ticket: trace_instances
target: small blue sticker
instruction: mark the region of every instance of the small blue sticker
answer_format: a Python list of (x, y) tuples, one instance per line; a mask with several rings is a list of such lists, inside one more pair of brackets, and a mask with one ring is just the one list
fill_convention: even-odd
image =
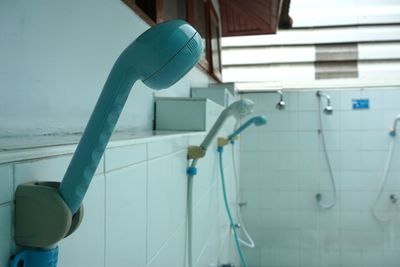
[(369, 99), (353, 99), (352, 102), (352, 108), (355, 109), (369, 109)]

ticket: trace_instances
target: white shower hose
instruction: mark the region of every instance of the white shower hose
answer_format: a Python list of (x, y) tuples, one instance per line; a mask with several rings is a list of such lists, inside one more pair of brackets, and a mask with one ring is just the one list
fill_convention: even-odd
[(320, 100), (318, 102), (319, 110), (318, 108), (319, 120), (319, 126), (322, 143), (325, 157), (327, 162), (333, 189), (333, 198), (332, 202), (328, 203), (322, 203), (322, 201), (318, 199), (317, 200), (318, 205), (322, 208), (324, 209), (328, 209), (332, 208), (336, 205), (337, 197), (337, 191), (333, 171), (329, 157), (327, 150), (327, 148), (325, 138), (323, 127), (322, 118), (322, 114)]
[[(381, 185), (380, 183), (380, 188), (375, 201), (372, 207), (372, 211), (376, 219), (381, 222), (388, 222), (392, 220), (394, 216), (390, 216), (385, 218), (378, 215), (376, 210), (376, 206), (380, 197), (383, 192), (384, 186), (386, 182), (388, 172), (392, 158), (395, 138), (392, 138), (389, 148), (389, 149), (384, 169), (382, 174)], [(398, 207), (396, 206), (398, 205), (393, 205), (394, 208)]]
[[(247, 241), (246, 241), (239, 237), (239, 242), (245, 246), (250, 248), (254, 248), (255, 244), (253, 240), (247, 230), (244, 224), (241, 214), (241, 209), (240, 205), (239, 205), (241, 201), (240, 198), (240, 183), (235, 153), (235, 147), (233, 143), (231, 151), (234, 172), (234, 176), (236, 195), (237, 217), (237, 221), (240, 225), (240, 229), (242, 230), (246, 237)], [(234, 132), (237, 128), (239, 123), (235, 123)]]

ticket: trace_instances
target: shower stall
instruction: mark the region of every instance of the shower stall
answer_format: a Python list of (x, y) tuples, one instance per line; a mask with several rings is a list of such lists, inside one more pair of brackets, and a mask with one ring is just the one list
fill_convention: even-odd
[[(399, 266), (400, 262), (400, 219), (397, 200), (400, 190), (400, 145), (395, 133), (396, 124), (400, 110), (400, 87), (383, 87), (381, 88), (340, 88), (327, 90), (322, 88), (284, 91), (285, 101), (285, 110), (276, 110), (276, 94), (265, 92), (244, 93), (243, 97), (251, 99), (255, 102), (255, 114), (267, 115), (268, 119), (268, 127), (255, 128), (242, 134), (240, 143), (241, 161), (240, 168), (241, 200), (247, 204), (241, 210), (249, 234), (254, 238), (255, 248), (244, 248), (248, 262), (251, 267), (284, 266), (298, 266), (317, 267), (330, 266), (355, 267)], [(382, 217), (391, 219), (383, 223), (375, 217), (372, 207)], [(368, 106), (352, 105), (359, 100), (368, 102)], [(391, 149), (392, 153), (389, 165), (386, 158)], [(385, 180), (381, 180), (384, 172)]]

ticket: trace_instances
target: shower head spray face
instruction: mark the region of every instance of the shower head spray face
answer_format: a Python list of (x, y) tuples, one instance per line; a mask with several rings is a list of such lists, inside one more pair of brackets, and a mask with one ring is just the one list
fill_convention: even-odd
[(144, 84), (153, 89), (164, 89), (169, 87), (175, 83), (191, 69), (198, 61), (202, 51), (202, 45), (201, 36), (195, 31), (193, 27), (181, 20), (172, 20), (154, 26), (142, 34), (125, 49), (116, 62), (111, 72), (118, 70), (128, 72), (124, 79), (132, 79), (134, 83), (138, 79), (142, 80)]
[(245, 116), (250, 114), (252, 113), (254, 108), (254, 104), (251, 100), (247, 99), (243, 99), (238, 101), (237, 101), (229, 106), (227, 109), (227, 113), (234, 115), (237, 118), (241, 116)]
[(285, 105), (286, 105), (284, 101), (282, 100), (281, 100), (277, 103), (276, 108), (280, 110), (281, 110), (285, 109)]
[(60, 194), (73, 214), (79, 209), (97, 167), (134, 83), (139, 80), (151, 88), (156, 90), (168, 88), (179, 80), (198, 62), (202, 51), (202, 39), (195, 29), (185, 22), (180, 20), (172, 20), (153, 26), (141, 35), (124, 50), (115, 63), (108, 77), (94, 110), (59, 188)]
[(257, 126), (265, 125), (267, 122), (267, 120), (265, 116), (256, 116), (258, 117), (254, 117), (253, 120), (254, 125)]
[(324, 112), (325, 114), (330, 115), (333, 113), (333, 109), (332, 106), (329, 105), (325, 107)]

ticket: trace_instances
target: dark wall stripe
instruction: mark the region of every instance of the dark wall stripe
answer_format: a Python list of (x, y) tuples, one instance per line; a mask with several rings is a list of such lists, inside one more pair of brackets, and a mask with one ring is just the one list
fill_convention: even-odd
[(358, 78), (358, 46), (355, 42), (354, 44), (337, 44), (317, 45), (315, 50), (316, 56), (315, 55), (316, 60), (314, 64), (315, 68), (315, 79), (325, 79), (348, 78)]

